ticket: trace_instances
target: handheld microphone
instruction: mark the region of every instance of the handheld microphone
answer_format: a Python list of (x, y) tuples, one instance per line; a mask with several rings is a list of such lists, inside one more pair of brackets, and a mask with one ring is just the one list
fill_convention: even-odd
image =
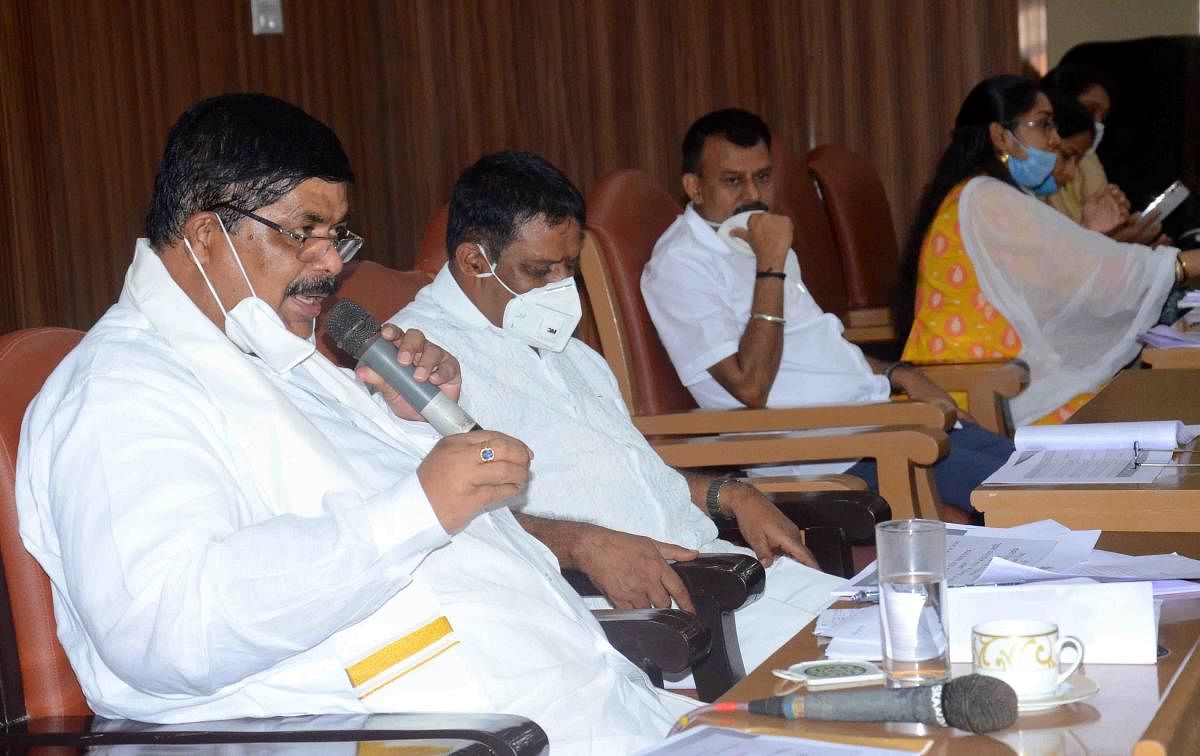
[(975, 733), (984, 733), (1006, 728), (1015, 721), (1018, 711), (1017, 697), (1013, 689), (1002, 680), (977, 674), (972, 674), (940, 684), (898, 689), (870, 689), (781, 696), (750, 701), (747, 706), (750, 713), (794, 719), (833, 721), (892, 722), (917, 722), (929, 725), (951, 726)]
[(352, 300), (343, 299), (330, 310), (325, 321), (325, 329), (333, 339), (337, 347), (374, 370), (394, 389), (436, 430), (444, 436), (481, 429), (479, 425), (455, 402), (435, 385), (427, 382), (417, 382), (413, 377), (414, 366), (401, 366), (397, 360), (398, 351), (395, 345), (380, 336), (381, 324), (360, 305)]

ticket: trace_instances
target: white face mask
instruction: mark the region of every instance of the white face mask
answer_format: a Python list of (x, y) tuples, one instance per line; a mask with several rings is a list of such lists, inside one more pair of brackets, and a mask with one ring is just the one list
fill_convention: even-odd
[(1094, 139), (1091, 146), (1085, 154), (1094, 154), (1100, 145), (1104, 132), (1105, 124), (1101, 121), (1097, 121), (1094, 123), (1095, 129)]
[(217, 216), (219, 224), (240, 271), (250, 291), (250, 296), (244, 298), (230, 310), (226, 309), (194, 252), (189, 240), (184, 236), (183, 241), (190, 255), (222, 313), (225, 321), (224, 331), (228, 338), (243, 352), (256, 355), (278, 373), (287, 372), (315, 352), (315, 341), (302, 339), (288, 330), (276, 311), (267, 302), (258, 298), (229, 235), (221, 219)]
[(574, 278), (568, 277), (531, 290), (519, 295), (498, 277), (485, 249), (480, 245), (480, 250), (491, 271), (474, 275), (478, 278), (494, 277), (513, 297), (505, 306), (502, 323), (503, 328), (522, 341), (536, 348), (557, 352), (564, 350), (581, 318), (582, 310)]

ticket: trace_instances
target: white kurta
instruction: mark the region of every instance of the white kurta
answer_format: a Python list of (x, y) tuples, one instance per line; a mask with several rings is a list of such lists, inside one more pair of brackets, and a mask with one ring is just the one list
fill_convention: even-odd
[(559, 574), (555, 557), (521, 529), (505, 506), (479, 516), (452, 538), (441, 529), (414, 472), (433, 440), (425, 426), (395, 420), (350, 377), (316, 354), (282, 375), (240, 352), (191, 304), (144, 241), (140, 243), (120, 299), (52, 375), (26, 414), (15, 487), (22, 538), (52, 580), (58, 632), (90, 704), (99, 715), (165, 722), (280, 715), (396, 711), (502, 711), (531, 717), (547, 730), (555, 752), (621, 753), (656, 741), (685, 704), (648, 686), (644, 675), (608, 645), (598, 624)]
[[(757, 264), (755, 257), (733, 251), (690, 205), (659, 239), (641, 277), (641, 292), (659, 335), (684, 385), (702, 408), (731, 409), (744, 406), (712, 377), (708, 369), (737, 352), (741, 337), (750, 319)], [(789, 407), (886, 401), (891, 393), (887, 379), (874, 373), (860, 349), (842, 337), (843, 325), (836, 316), (823, 312), (804, 285), (796, 256), (789, 250), (784, 269), (784, 341), (781, 362), (767, 399), (768, 407)], [(811, 464), (772, 469), (768, 472), (835, 473), (848, 469), (855, 460)]]
[[(461, 404), (481, 425), (519, 437), (534, 450), (533, 475), (521, 510), (532, 515), (588, 522), (708, 552), (754, 553), (718, 539), (714, 523), (692, 503), (684, 476), (664, 464), (631, 422), (613, 375), (603, 358), (577, 339), (572, 339), (563, 352), (536, 351), (491, 323), (464, 294), (445, 265), (431, 284), (420, 291), (413, 302), (390, 320), (404, 328), (415, 327), (459, 358), (464, 376)], [(758, 665), (829, 603), (829, 591), (843, 581), (784, 558), (769, 567), (764, 597), (735, 614), (746, 670)]]

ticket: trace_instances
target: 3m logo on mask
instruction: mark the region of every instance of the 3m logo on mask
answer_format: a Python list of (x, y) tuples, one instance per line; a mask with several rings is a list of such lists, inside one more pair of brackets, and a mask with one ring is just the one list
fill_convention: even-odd
[(532, 347), (558, 352), (564, 350), (581, 318), (582, 310), (574, 278), (570, 277), (518, 294), (495, 274), (495, 269), (485, 250), (480, 245), (480, 249), (491, 270), (487, 273), (476, 274), (476, 278), (492, 277), (514, 297), (506, 303), (502, 323), (503, 329)]

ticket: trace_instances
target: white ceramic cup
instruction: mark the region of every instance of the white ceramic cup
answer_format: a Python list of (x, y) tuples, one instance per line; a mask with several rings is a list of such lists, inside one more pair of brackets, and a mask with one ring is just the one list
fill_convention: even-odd
[[(977, 624), (972, 630), (972, 659), (974, 672), (1002, 679), (1013, 687), (1019, 698), (1028, 699), (1046, 697), (1054, 694), (1060, 684), (1076, 671), (1083, 659), (1084, 647), (1080, 640), (1069, 635), (1060, 639), (1058, 628), (1054, 623), (1038, 620), (997, 620)], [(1073, 648), (1076, 656), (1065, 671), (1060, 671), (1061, 651), (1065, 648)]]

